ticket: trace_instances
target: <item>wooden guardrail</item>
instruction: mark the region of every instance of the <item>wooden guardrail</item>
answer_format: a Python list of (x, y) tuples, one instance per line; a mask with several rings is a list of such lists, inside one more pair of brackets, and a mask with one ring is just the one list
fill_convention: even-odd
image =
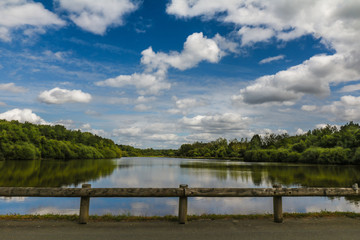
[(188, 204), (187, 197), (273, 197), (273, 207), (274, 221), (280, 223), (283, 221), (282, 206), (282, 197), (324, 196), (360, 196), (358, 184), (354, 184), (351, 188), (283, 188), (279, 185), (274, 185), (273, 188), (190, 188), (186, 185), (182, 184), (177, 188), (91, 188), (91, 184), (83, 184), (81, 188), (44, 188), (22, 187), (0, 187), (0, 196), (9, 197), (80, 197), (80, 207), (79, 222), (84, 224), (88, 222), (89, 213), (90, 198), (95, 197), (179, 197), (179, 223), (183, 224), (187, 222), (187, 208)]

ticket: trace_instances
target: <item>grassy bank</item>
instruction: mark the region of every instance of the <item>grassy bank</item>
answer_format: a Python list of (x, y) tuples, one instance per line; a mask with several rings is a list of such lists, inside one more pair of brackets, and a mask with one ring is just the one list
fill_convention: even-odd
[[(141, 216), (119, 215), (90, 215), (89, 220), (94, 222), (99, 221), (108, 221), (112, 222), (123, 221), (178, 221), (177, 216)], [(217, 220), (232, 219), (236, 220), (245, 219), (272, 219), (274, 215), (270, 214), (261, 214), (239, 215), (226, 215), (206, 214), (201, 215), (188, 215), (188, 221), (203, 220)], [(0, 220), (59, 220), (78, 221), (79, 215), (59, 215), (55, 214), (39, 215), (28, 215), (10, 214), (8, 215), (0, 215)], [(360, 213), (348, 212), (335, 212), (321, 211), (323, 212), (303, 213), (283, 213), (284, 218), (311, 218), (334, 217), (339, 217), (360, 218)]]

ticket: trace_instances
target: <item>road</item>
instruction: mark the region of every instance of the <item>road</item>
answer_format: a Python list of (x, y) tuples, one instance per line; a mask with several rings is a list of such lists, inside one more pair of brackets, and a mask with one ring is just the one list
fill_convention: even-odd
[(177, 239), (195, 240), (204, 239), (208, 240), (219, 239), (227, 240), (238, 239), (272, 239), (276, 240), (289, 239), (293, 240), (302, 239), (310, 240), (312, 239), (321, 240), (360, 239), (360, 219), (355, 219), (344, 217), (324, 217), (320, 218), (315, 218), (285, 219), (284, 223), (274, 223), (271, 219), (241, 220), (204, 220), (192, 221), (184, 225), (174, 222), (160, 221), (138, 222), (91, 222), (85, 225), (81, 225), (71, 221), (39, 220), (0, 220), (0, 239), (5, 240), (96, 240), (115, 240), (123, 239), (130, 240), (134, 239), (160, 240), (164, 239), (168, 240)]

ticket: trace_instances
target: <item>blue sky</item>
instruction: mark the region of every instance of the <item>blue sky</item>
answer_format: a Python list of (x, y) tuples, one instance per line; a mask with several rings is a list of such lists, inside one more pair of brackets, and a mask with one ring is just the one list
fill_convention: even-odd
[(164, 1), (106, 0), (102, 1), (84, 0), (1, 0), (0, 5), (0, 119), (27, 121), (40, 124), (61, 124), (70, 129), (79, 129), (113, 139), (116, 143), (133, 145), (137, 147), (178, 148), (182, 143), (198, 141), (210, 141), (222, 137), (229, 139), (251, 138), (253, 134), (280, 133), (299, 134), (326, 124), (337, 125), (360, 120), (360, 14), (360, 1), (297, 0), (293, 1), (273, 0), (170, 0)]

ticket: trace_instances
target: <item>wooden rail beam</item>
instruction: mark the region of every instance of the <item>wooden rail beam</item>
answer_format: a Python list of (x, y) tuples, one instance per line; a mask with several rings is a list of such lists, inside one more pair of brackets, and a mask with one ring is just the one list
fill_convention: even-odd
[(277, 196), (290, 197), (313, 196), (360, 196), (359, 191), (352, 188), (187, 188), (186, 191), (186, 196), (191, 197), (272, 197)]
[(183, 189), (177, 188), (45, 188), (23, 187), (0, 187), (0, 196), (11, 197), (176, 197), (183, 196)]

